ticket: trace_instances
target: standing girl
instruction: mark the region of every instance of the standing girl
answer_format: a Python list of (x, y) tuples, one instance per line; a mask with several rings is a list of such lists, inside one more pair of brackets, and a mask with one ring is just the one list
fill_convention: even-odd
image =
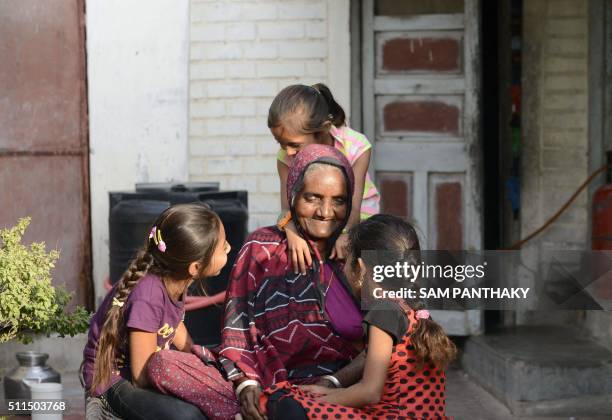
[[(331, 258), (343, 259), (347, 240), (347, 230), (362, 220), (379, 212), (379, 194), (368, 173), (371, 154), (371, 145), (364, 135), (349, 128), (346, 124), (345, 112), (335, 100), (328, 87), (320, 83), (312, 86), (300, 85), (292, 85), (285, 88), (275, 97), (269, 109), (268, 126), (281, 148), (277, 156), (277, 167), (280, 179), (281, 191), (281, 215), (278, 221), (288, 215), (289, 206), (285, 189), (288, 171), (294, 157), (304, 146), (317, 143), (332, 146), (341, 151), (351, 164), (355, 175), (355, 187), (352, 199), (352, 210), (345, 229), (336, 242)], [(287, 234), (288, 248), (295, 272), (305, 273), (307, 268), (312, 266), (312, 258), (306, 241), (298, 235), (294, 222), (283, 223)]]
[[(111, 410), (124, 419), (201, 419), (205, 418), (197, 407), (181, 400), (146, 389), (150, 384), (149, 362), (157, 352), (172, 346), (181, 352), (194, 353), (203, 358), (207, 351), (193, 344), (184, 324), (184, 299), (187, 288), (196, 279), (217, 275), (226, 263), (229, 249), (223, 225), (216, 214), (202, 204), (182, 204), (168, 208), (156, 219), (142, 250), (130, 264), (124, 275), (108, 294), (92, 319), (87, 343), (84, 352), (83, 375), (88, 396), (101, 398)], [(218, 398), (234, 399), (231, 387), (219, 391)]]
[[(456, 355), (456, 348), (437, 323), (433, 322), (427, 310), (409, 307), (404, 301), (386, 299), (372, 304), (364, 318), (367, 335), (366, 358), (362, 376), (353, 383), (341, 383), (335, 376), (328, 376), (337, 388), (330, 388), (314, 385), (298, 387), (282, 383), (267, 390), (262, 402), (267, 408), (269, 419), (278, 419), (291, 413), (291, 419), (349, 418), (364, 419), (388, 418), (393, 419), (431, 418), (445, 419), (445, 369)], [(376, 215), (352, 228), (349, 234), (348, 254), (344, 272), (350, 280), (355, 294), (359, 296), (364, 280), (372, 278), (372, 267), (366, 265), (361, 253), (367, 250), (383, 251), (388, 254), (400, 255), (419, 250), (418, 238), (412, 226), (396, 217), (388, 215)]]

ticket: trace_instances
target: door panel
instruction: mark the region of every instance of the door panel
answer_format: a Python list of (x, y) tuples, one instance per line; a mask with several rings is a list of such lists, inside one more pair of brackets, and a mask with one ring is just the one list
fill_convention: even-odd
[[(383, 31), (376, 35), (376, 49), (377, 53), (376, 66), (376, 76), (410, 74), (425, 74), (431, 72), (450, 74), (459, 74), (461, 70), (462, 33), (453, 31), (441, 33), (431, 32), (420, 32), (416, 35), (409, 32)], [(388, 27), (392, 26), (387, 22)]]
[(428, 195), (430, 202), (430, 213), (428, 230), (430, 237), (430, 243), (434, 244), (433, 249), (448, 250), (462, 250), (464, 242), (464, 205), (463, 201), (464, 179), (464, 174), (460, 173), (455, 174), (449, 173), (430, 173), (428, 179), (429, 183), (428, 190)]
[(385, 209), (387, 213), (395, 215), (409, 220), (413, 218), (412, 207), (413, 198), (412, 193), (412, 189), (413, 177), (411, 172), (388, 172), (378, 171), (377, 178), (382, 201), (381, 206)]
[(459, 96), (429, 95), (430, 96), (416, 95), (397, 96), (389, 95), (382, 95), (377, 97), (376, 107), (378, 115), (379, 141), (402, 140), (412, 137), (416, 140), (420, 139), (424, 141), (431, 137), (447, 137), (461, 141), (462, 110), (463, 98)]
[(14, 150), (80, 148), (81, 112), (82, 90), (84, 86), (84, 52), (82, 48), (81, 16), (84, 10), (78, 1), (58, 0), (41, 2), (36, 0), (22, 1), (1, 0), (0, 5), (0, 55), (3, 59), (0, 80), (2, 95), (0, 102), (0, 143), (2, 148)]

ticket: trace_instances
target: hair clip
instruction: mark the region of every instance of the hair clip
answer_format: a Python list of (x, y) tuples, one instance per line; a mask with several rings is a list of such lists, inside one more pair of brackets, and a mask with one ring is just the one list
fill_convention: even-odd
[(429, 319), (430, 315), (429, 311), (424, 309), (420, 310), (417, 310), (415, 315), (417, 319)]
[(153, 226), (149, 234), (149, 239), (153, 239), (159, 251), (163, 253), (166, 251), (167, 247), (161, 236), (161, 229), (157, 229), (157, 227)]
[(156, 241), (159, 251), (163, 253), (166, 251), (166, 245), (162, 238), (160, 229), (157, 229), (157, 241)]
[(125, 303), (119, 300), (115, 297), (113, 297), (112, 306), (123, 307)]
[(334, 117), (333, 114), (329, 113), (331, 114), (328, 114), (328, 120), (333, 121)]

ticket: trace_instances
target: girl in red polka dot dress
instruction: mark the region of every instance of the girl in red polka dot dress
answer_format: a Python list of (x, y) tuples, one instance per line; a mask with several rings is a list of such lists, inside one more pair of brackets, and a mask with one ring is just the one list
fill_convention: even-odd
[[(333, 374), (322, 377), (336, 386), (330, 388), (319, 385), (296, 386), (283, 381), (264, 391), (261, 398), (262, 409), (265, 409), (270, 420), (283, 418), (302, 419), (445, 419), (445, 369), (456, 355), (456, 348), (439, 325), (432, 320), (427, 310), (418, 309), (418, 304), (409, 305), (401, 300), (381, 299), (370, 305), (364, 320), (364, 328), (367, 332), (363, 373), (352, 383), (341, 383)], [(408, 251), (420, 250), (417, 234), (411, 225), (396, 217), (388, 215), (376, 215), (350, 229), (349, 236), (348, 254), (344, 271), (357, 297), (361, 296), (361, 291), (365, 278), (372, 278), (372, 267), (367, 265), (362, 257), (362, 250), (374, 250), (385, 251), (385, 255), (403, 255)]]

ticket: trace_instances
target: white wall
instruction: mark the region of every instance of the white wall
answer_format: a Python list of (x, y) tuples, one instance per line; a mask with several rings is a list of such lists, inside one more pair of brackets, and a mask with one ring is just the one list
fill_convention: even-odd
[(249, 229), (253, 229), (275, 223), (280, 208), (279, 187), (275, 156), (279, 147), (267, 129), (267, 112), (273, 97), (285, 86), (296, 83), (311, 84), (321, 81), (328, 84), (338, 101), (349, 114), (350, 89), (349, 0), (191, 0), (191, 14), (189, 168), (190, 179), (196, 181), (219, 181), (223, 189), (244, 189), (249, 191)]
[(188, 74), (189, 52), (189, 0), (86, 0), (87, 63), (90, 146), (90, 176), (93, 261), (94, 280), (97, 300), (105, 293), (101, 285), (109, 272), (108, 227), (108, 191), (132, 189), (135, 182), (160, 182), (187, 179)]

